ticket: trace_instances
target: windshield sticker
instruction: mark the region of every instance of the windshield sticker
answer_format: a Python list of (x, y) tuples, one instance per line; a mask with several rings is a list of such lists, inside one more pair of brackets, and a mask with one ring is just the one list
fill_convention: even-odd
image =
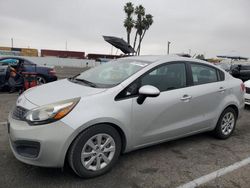
[(129, 64), (136, 65), (142, 67), (144, 67), (148, 65), (147, 63), (137, 62), (132, 62)]

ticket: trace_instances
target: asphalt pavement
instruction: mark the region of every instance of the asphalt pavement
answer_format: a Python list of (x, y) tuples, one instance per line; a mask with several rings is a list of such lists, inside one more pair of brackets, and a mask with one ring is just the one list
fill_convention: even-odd
[[(27, 165), (16, 160), (11, 151), (9, 146), (6, 122), (8, 114), (17, 99), (17, 94), (0, 93), (0, 184), (0, 188), (7, 188), (18, 187), (16, 188), (28, 187), (35, 188), (44, 187), (48, 188), (53, 187), (61, 188), (76, 187), (85, 187), (90, 188), (97, 187), (118, 188), (129, 187), (133, 188), (156, 187), (178, 187), (203, 176), (247, 158), (250, 157), (250, 107), (245, 108), (242, 118), (238, 121), (236, 130), (232, 136), (226, 140), (220, 140), (216, 139), (209, 134), (205, 133), (157, 145), (125, 154), (121, 156), (119, 161), (112, 171), (102, 176), (91, 179), (82, 179), (76, 176), (68, 166), (63, 169), (44, 168)], [(250, 165), (247, 165), (220, 177), (212, 180), (199, 187), (250, 187)]]

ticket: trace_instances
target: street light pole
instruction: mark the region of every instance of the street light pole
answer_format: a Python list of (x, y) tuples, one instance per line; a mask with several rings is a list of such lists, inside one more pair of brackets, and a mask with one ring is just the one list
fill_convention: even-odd
[(168, 42), (168, 49), (167, 54), (169, 54), (170, 50), (170, 46), (171, 42), (169, 40)]
[(13, 38), (11, 38), (11, 46), (13, 49)]

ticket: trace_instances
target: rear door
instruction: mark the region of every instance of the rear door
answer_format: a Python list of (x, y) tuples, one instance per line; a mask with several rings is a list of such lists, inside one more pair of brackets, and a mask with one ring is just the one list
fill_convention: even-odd
[(26, 72), (36, 72), (36, 65), (28, 61), (24, 60), (22, 65), (23, 67), (23, 71)]
[(190, 87), (189, 93), (192, 97), (192, 101), (193, 109), (192, 107), (193, 116), (198, 118), (194, 121), (200, 125), (198, 126), (205, 129), (208, 128), (212, 128), (220, 112), (220, 107), (222, 100), (225, 96), (228, 90), (227, 85), (224, 80), (224, 73), (218, 69), (212, 66), (204, 64), (198, 63), (190, 63), (190, 69), (191, 77), (193, 85), (194, 86)]
[(5, 84), (6, 83), (9, 76), (10, 70), (9, 66), (11, 66), (15, 68), (17, 67), (18, 61), (18, 60), (10, 58), (2, 58), (4, 59), (0, 59), (0, 87), (4, 85), (2, 84)]

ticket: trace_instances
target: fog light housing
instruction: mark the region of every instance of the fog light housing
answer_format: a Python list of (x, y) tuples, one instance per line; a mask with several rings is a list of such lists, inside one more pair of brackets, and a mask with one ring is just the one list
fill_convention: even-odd
[(20, 141), (16, 141), (12, 142), (12, 144), (16, 152), (21, 156), (29, 158), (37, 158), (39, 154), (40, 150), (40, 143), (35, 141), (30, 141), (22, 140), (18, 140)]

